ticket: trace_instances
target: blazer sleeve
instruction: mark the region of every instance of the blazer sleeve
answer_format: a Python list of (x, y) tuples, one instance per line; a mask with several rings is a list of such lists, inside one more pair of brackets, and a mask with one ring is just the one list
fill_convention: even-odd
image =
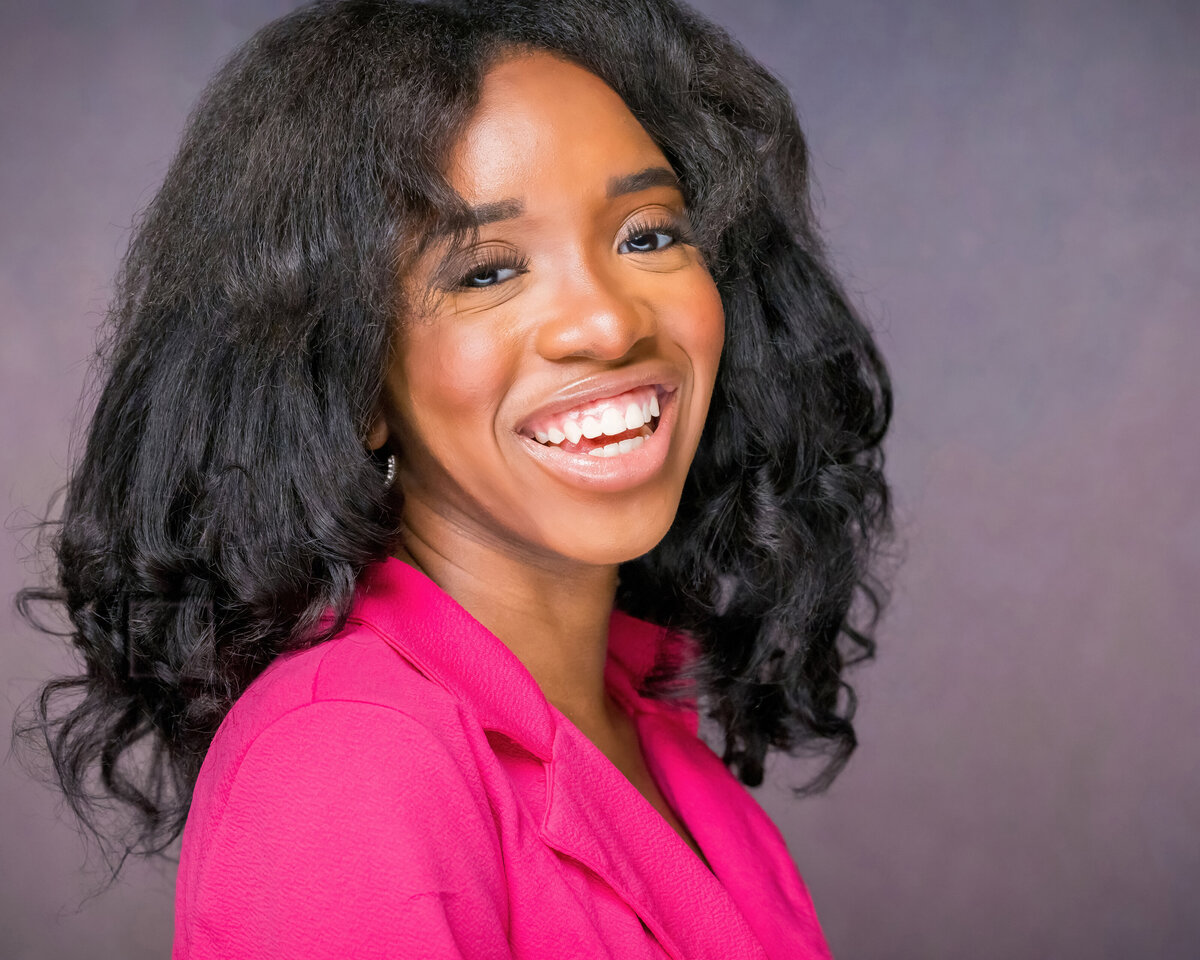
[(392, 707), (354, 701), (316, 701), (283, 715), (257, 736), (224, 781), (228, 795), (203, 839), (188, 896), (188, 932), (177, 939), (175, 960), (231, 960), (292, 957), (323, 958), (423, 957), (509, 960), (507, 891), (497, 829), (481, 784), (424, 725)]

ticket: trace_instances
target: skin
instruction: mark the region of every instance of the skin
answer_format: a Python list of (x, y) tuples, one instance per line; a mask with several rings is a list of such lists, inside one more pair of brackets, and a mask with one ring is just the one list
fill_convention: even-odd
[[(368, 444), (399, 451), (397, 486), (404, 491), (404, 560), (420, 568), (513, 651), (553, 703), (659, 805), (630, 720), (605, 691), (603, 673), (619, 563), (651, 551), (671, 525), (705, 421), (725, 334), (720, 296), (698, 250), (662, 230), (632, 229), (670, 219), (687, 225), (683, 194), (674, 186), (654, 186), (610, 199), (605, 192), (611, 178), (670, 164), (616, 93), (594, 74), (552, 54), (536, 52), (510, 56), (484, 77), (479, 104), (450, 157), (447, 173), (453, 187), (472, 205), (519, 199), (521, 215), (482, 226), (477, 246), (450, 257), (454, 278), (468, 277), (467, 286), (446, 291), (399, 329), (383, 405)], [(584, 490), (551, 474), (527, 453), (514, 427), (559, 391), (590, 377), (649, 363), (668, 363), (679, 380), (679, 416), (666, 462), (652, 478), (627, 491)], [(401, 281), (420, 298), (447, 261), (446, 250), (433, 249)], [(476, 268), (483, 254), (501, 255), (506, 264), (527, 256), (526, 270)]]

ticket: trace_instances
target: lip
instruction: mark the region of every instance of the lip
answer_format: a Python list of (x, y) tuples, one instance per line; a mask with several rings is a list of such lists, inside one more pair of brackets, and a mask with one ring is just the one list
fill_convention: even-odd
[(620, 373), (613, 373), (588, 378), (578, 382), (556, 393), (544, 403), (523, 416), (514, 431), (527, 437), (532, 437), (532, 432), (527, 425), (542, 418), (566, 414), (576, 408), (600, 399), (617, 396), (639, 387), (652, 385), (656, 387), (660, 404), (679, 388), (680, 378), (673, 368), (664, 365), (640, 366)]
[[(611, 457), (600, 457), (585, 453), (568, 453), (553, 445), (543, 445), (533, 438), (520, 434), (518, 440), (534, 460), (558, 478), (588, 490), (610, 492), (632, 488), (648, 480), (662, 469), (667, 457), (678, 417), (678, 389), (663, 394), (658, 425), (652, 434), (637, 448), (627, 453)], [(583, 401), (611, 395), (606, 393), (582, 396)]]

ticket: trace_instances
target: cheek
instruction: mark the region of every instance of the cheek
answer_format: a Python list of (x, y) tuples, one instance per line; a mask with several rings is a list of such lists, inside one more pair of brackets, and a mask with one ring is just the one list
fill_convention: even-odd
[(470, 436), (474, 438), (491, 431), (495, 414), (510, 379), (509, 356), (501, 333), (493, 327), (450, 318), (414, 328), (400, 353), (392, 386), (404, 421), (415, 426), (431, 448), (446, 447), (455, 437)]
[(680, 296), (676, 322), (679, 340), (686, 347), (699, 374), (714, 377), (724, 345), (725, 325), (723, 305), (717, 287), (709, 275), (705, 272), (704, 279), (693, 284)]

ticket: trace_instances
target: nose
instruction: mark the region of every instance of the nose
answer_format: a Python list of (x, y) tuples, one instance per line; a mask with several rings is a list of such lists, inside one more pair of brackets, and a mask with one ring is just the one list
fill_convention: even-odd
[(600, 360), (615, 360), (625, 356), (641, 341), (654, 336), (657, 330), (657, 322), (653, 308), (630, 284), (629, 278), (620, 276), (620, 269), (615, 272), (581, 266), (559, 284), (546, 308), (547, 314), (536, 333), (537, 349), (543, 357), (553, 360), (581, 357)]

